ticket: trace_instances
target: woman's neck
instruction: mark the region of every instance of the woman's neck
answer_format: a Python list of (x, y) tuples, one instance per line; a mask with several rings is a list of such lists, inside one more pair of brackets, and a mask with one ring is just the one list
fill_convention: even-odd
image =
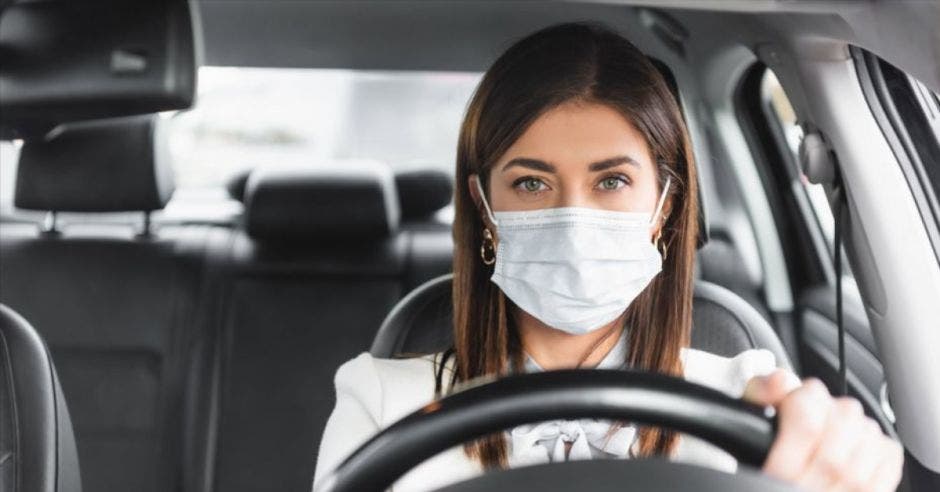
[(517, 316), (517, 324), (523, 349), (543, 370), (551, 370), (581, 367), (587, 368), (596, 366), (606, 356), (619, 340), (623, 324), (623, 315), (600, 328), (584, 335), (573, 335), (550, 327), (520, 309)]

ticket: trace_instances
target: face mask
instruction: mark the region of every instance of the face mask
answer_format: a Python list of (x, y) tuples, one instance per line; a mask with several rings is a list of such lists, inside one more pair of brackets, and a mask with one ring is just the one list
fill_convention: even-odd
[(571, 334), (584, 334), (600, 328), (620, 316), (638, 295), (661, 270), (662, 259), (651, 239), (651, 229), (658, 219), (671, 181), (668, 177), (654, 212), (625, 212), (576, 207), (568, 207), (493, 213), (487, 202), (479, 179), (475, 180), (488, 217), (497, 228), (498, 243), (492, 281), (519, 307), (549, 326)]

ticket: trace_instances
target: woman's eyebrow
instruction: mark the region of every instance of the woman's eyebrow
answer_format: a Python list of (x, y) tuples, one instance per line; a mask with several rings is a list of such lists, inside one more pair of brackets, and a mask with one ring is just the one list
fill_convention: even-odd
[(502, 168), (502, 173), (515, 166), (524, 167), (540, 171), (551, 173), (555, 173), (557, 168), (553, 165), (544, 161), (536, 159), (520, 157), (521, 158), (515, 158), (506, 163)]
[(593, 172), (597, 172), (601, 171), (624, 164), (630, 164), (639, 167), (639, 162), (629, 156), (617, 156), (603, 160), (595, 162), (589, 165), (589, 170)]
[[(553, 164), (538, 159), (522, 157), (518, 157), (507, 162), (502, 168), (501, 173), (515, 166), (524, 167), (548, 173), (555, 173), (557, 169)], [(630, 164), (635, 166), (639, 166), (639, 162), (629, 156), (624, 155), (613, 157), (589, 164), (589, 170), (593, 172), (597, 172), (625, 164)]]

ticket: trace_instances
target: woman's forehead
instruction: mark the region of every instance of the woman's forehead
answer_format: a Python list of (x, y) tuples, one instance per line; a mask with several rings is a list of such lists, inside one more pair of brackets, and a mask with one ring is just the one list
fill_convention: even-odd
[(628, 157), (637, 163), (639, 168), (652, 172), (653, 168), (648, 146), (642, 134), (621, 114), (608, 106), (597, 103), (569, 102), (548, 110), (536, 119), (497, 162), (497, 169), (516, 158), (530, 158), (552, 163), (560, 173), (588, 170), (588, 164), (616, 157)]

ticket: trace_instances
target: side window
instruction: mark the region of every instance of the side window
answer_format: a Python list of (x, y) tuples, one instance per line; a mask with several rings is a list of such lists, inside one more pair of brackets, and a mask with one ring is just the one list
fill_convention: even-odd
[[(835, 223), (833, 213), (822, 184), (811, 183), (801, 169), (799, 163), (799, 147), (803, 137), (803, 131), (799, 123), (795, 112), (780, 82), (774, 72), (768, 68), (764, 72), (760, 85), (760, 95), (765, 116), (771, 126), (783, 138), (778, 139), (780, 150), (786, 154), (784, 161), (793, 167), (792, 174), (795, 178), (795, 183), (791, 183), (791, 191), (795, 194), (803, 194), (794, 201), (809, 204), (803, 208), (802, 218), (809, 228), (814, 228), (822, 235), (824, 246), (819, 253), (824, 253), (820, 263), (832, 265)], [(860, 301), (860, 295), (846, 255), (843, 250), (842, 258), (843, 288), (847, 295)]]
[(0, 141), (0, 217), (4, 217), (10, 215), (12, 211), (15, 186), (16, 169), (19, 155), (20, 141)]
[(772, 70), (766, 69), (761, 84), (761, 98), (765, 103), (765, 112), (772, 125), (777, 127), (784, 137), (786, 149), (781, 149), (789, 153), (790, 159), (786, 159), (795, 165), (801, 187), (808, 197), (814, 216), (814, 221), (825, 236), (827, 244), (831, 244), (834, 236), (834, 218), (822, 185), (810, 183), (798, 165), (798, 159), (799, 147), (803, 137), (803, 130), (798, 124), (795, 112), (778, 79)]

